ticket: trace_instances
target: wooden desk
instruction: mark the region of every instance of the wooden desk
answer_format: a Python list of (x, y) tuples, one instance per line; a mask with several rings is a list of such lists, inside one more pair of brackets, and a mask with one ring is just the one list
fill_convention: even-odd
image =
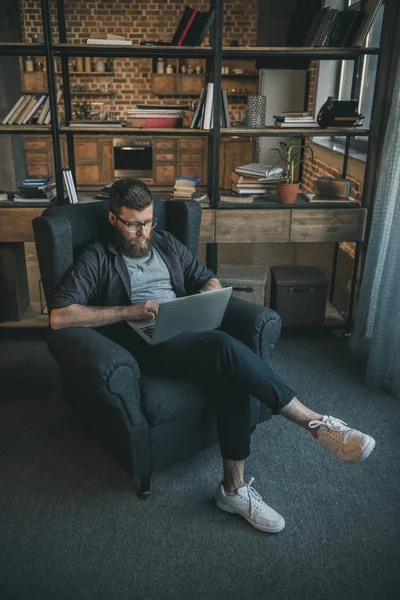
[(25, 207), (0, 205), (0, 287), (1, 291), (0, 300), (0, 317), (2, 321), (1, 326), (11, 326), (21, 321), (26, 313), (29, 312), (29, 323), (32, 327), (32, 313), (38, 313), (40, 324), (48, 324), (48, 318), (40, 313), (39, 307), (30, 307), (30, 302), (24, 242), (34, 242), (32, 220), (43, 213), (44, 207)]

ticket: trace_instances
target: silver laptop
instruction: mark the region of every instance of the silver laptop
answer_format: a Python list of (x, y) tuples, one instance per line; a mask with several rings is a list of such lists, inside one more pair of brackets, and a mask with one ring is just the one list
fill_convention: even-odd
[(218, 328), (221, 324), (233, 287), (227, 287), (221, 289), (175, 299), (161, 303), (156, 319), (148, 319), (137, 321), (127, 320), (128, 325), (142, 337), (148, 344), (155, 345), (161, 343), (184, 333), (206, 331)]

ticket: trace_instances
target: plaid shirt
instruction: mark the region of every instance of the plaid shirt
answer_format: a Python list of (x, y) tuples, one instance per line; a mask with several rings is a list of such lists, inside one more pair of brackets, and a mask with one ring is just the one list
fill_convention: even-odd
[[(87, 246), (68, 272), (55, 296), (52, 309), (62, 308), (74, 304), (94, 306), (125, 306), (131, 304), (131, 284), (127, 268), (121, 253), (117, 250), (112, 241), (104, 242), (99, 241)], [(153, 240), (154, 246), (165, 262), (170, 274), (172, 285), (178, 298), (198, 292), (209, 279), (216, 277), (214, 273), (210, 270), (178, 240), (171, 234), (165, 231), (153, 232)]]

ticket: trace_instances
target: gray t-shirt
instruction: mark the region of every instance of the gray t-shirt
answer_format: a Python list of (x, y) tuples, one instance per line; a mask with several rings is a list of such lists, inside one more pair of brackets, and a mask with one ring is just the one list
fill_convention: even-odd
[(153, 300), (159, 303), (176, 298), (175, 290), (174, 292), (169, 271), (164, 261), (161, 256), (153, 246), (149, 253), (143, 257), (139, 258), (130, 258), (124, 255), (123, 257), (127, 266), (131, 284), (131, 302), (134, 304), (147, 300)]

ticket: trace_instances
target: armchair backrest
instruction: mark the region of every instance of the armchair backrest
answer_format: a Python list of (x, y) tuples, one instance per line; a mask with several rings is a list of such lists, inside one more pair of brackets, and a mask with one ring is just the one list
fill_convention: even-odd
[[(45, 294), (47, 306), (50, 313), (53, 298), (65, 275), (75, 259), (85, 246), (95, 241), (108, 238), (111, 228), (108, 218), (109, 207), (107, 201), (99, 201), (80, 204), (76, 204), (48, 207), (41, 216), (33, 220), (34, 235), (43, 288)], [(157, 229), (170, 231), (196, 255), (198, 248), (201, 219), (201, 208), (196, 201), (183, 201), (165, 202), (157, 198), (153, 198), (154, 204), (154, 215), (158, 220)]]

